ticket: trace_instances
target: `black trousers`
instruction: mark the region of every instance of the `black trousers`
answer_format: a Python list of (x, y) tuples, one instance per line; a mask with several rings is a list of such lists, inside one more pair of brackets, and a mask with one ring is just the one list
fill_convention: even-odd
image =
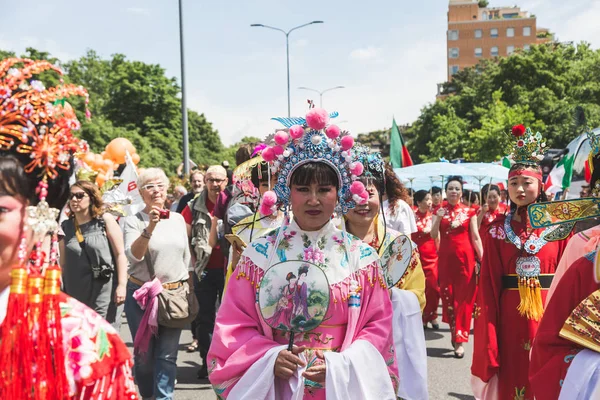
[(196, 337), (198, 341), (200, 354), (205, 366), (208, 351), (211, 343), (216, 315), (216, 302), (221, 299), (223, 293), (225, 277), (223, 268), (216, 268), (214, 269), (207, 269), (203, 272), (198, 285), (196, 293), (199, 304), (199, 311), (198, 316), (195, 321), (196, 323)]

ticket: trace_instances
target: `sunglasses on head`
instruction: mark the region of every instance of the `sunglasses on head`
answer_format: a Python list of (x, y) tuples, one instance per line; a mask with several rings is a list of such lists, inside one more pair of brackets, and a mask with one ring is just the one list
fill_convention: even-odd
[(86, 195), (86, 193), (84, 192), (75, 192), (77, 193), (72, 193), (70, 194), (70, 198), (71, 200), (76, 198), (76, 199), (80, 200), (84, 198)]

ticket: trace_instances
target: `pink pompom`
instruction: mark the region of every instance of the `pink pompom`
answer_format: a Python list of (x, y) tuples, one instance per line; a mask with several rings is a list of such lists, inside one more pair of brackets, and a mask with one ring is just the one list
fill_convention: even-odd
[(338, 126), (334, 125), (331, 125), (326, 128), (326, 134), (328, 138), (332, 139), (336, 139), (340, 134), (340, 129)]
[(365, 191), (366, 190), (364, 185), (363, 183), (359, 181), (356, 181), (352, 183), (350, 187), (350, 191), (352, 194), (356, 194), (359, 195)]
[(292, 139), (298, 139), (302, 137), (304, 133), (304, 130), (302, 126), (298, 125), (294, 125), (290, 127), (289, 132)]
[(275, 161), (275, 154), (272, 147), (266, 147), (262, 152), (261, 154), (263, 158), (266, 162), (272, 162), (274, 159)]
[(351, 170), (351, 172), (353, 175), (360, 176), (364, 171), (364, 167), (362, 163), (358, 162), (356, 162), (354, 166)]
[(262, 205), (267, 207), (271, 207), (276, 204), (277, 200), (277, 196), (275, 192), (272, 191), (268, 191), (264, 193), (262, 201)]
[(350, 149), (354, 146), (354, 139), (352, 136), (348, 135), (349, 136), (345, 136), (341, 139), (340, 143), (342, 150), (346, 151)]
[(276, 132), (274, 139), (277, 144), (280, 145), (285, 145), (288, 141), (289, 137), (287, 133), (283, 131), (280, 131)]
[(307, 125), (312, 129), (316, 130), (320, 130), (324, 128), (327, 124), (329, 120), (329, 115), (324, 109), (320, 108), (313, 108), (307, 113), (306, 118)]
[(266, 216), (271, 215), (275, 212), (274, 211), (272, 207), (269, 207), (263, 204), (263, 205), (260, 206), (259, 211), (261, 215)]
[(275, 156), (278, 156), (283, 154), (284, 150), (282, 146), (275, 146), (272, 148)]

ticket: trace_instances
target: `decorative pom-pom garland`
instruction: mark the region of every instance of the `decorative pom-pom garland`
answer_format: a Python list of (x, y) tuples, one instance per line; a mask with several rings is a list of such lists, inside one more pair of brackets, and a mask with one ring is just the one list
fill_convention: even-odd
[(277, 144), (282, 146), (288, 143), (289, 137), (287, 133), (283, 131), (278, 131), (275, 135), (274, 139)]
[(264, 160), (270, 164), (270, 172), (277, 175), (277, 182), (274, 187), (278, 205), (269, 207), (269, 203), (262, 203), (258, 211), (265, 216), (276, 211), (276, 207), (280, 205), (285, 208), (289, 206), (290, 196), (290, 177), (297, 168), (305, 163), (316, 162), (326, 163), (335, 170), (340, 184), (338, 191), (339, 201), (335, 211), (339, 213), (345, 213), (357, 203), (362, 204), (369, 198), (364, 185), (355, 193), (350, 193), (350, 186), (365, 169), (365, 165), (360, 162), (353, 162), (355, 141), (353, 137), (344, 132), (336, 125), (328, 125), (329, 119), (339, 116), (336, 112), (329, 114), (323, 109), (311, 108), (304, 118), (298, 117), (282, 117), (273, 119), (282, 123), (288, 130), (280, 130), (275, 133), (270, 141), (271, 145), (263, 150), (262, 155)]
[(298, 125), (294, 125), (289, 128), (289, 133), (292, 139), (297, 139), (301, 138), (304, 134), (304, 130), (302, 126)]
[(524, 135), (526, 131), (526, 129), (524, 125), (520, 124), (512, 127), (512, 135), (516, 137), (520, 137)]
[(326, 128), (326, 136), (331, 139), (335, 139), (338, 138), (341, 132), (339, 127), (335, 125), (331, 125)]
[(274, 214), (276, 211), (277, 196), (275, 192), (271, 191), (267, 191), (263, 196), (260, 208), (259, 209), (260, 214), (264, 216), (268, 216)]
[(351, 136), (344, 136), (340, 141), (340, 145), (342, 149), (346, 151), (350, 149), (354, 146), (354, 138)]
[(329, 120), (329, 115), (324, 109), (320, 108), (313, 108), (307, 113), (306, 118), (306, 122), (308, 126), (312, 129), (319, 131), (323, 129), (327, 124)]

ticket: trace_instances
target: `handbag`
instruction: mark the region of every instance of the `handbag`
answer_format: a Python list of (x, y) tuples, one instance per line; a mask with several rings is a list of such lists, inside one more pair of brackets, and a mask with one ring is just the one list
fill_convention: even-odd
[[(175, 288), (171, 289), (164, 287), (168, 285), (163, 284), (163, 291), (157, 296), (158, 304), (158, 313), (157, 317), (159, 325), (170, 328), (184, 328), (195, 319), (199, 311), (199, 304), (194, 292), (190, 290), (187, 280), (183, 282)], [(151, 261), (149, 251), (145, 256), (146, 264), (151, 276), (151, 280), (155, 278), (155, 272)]]

